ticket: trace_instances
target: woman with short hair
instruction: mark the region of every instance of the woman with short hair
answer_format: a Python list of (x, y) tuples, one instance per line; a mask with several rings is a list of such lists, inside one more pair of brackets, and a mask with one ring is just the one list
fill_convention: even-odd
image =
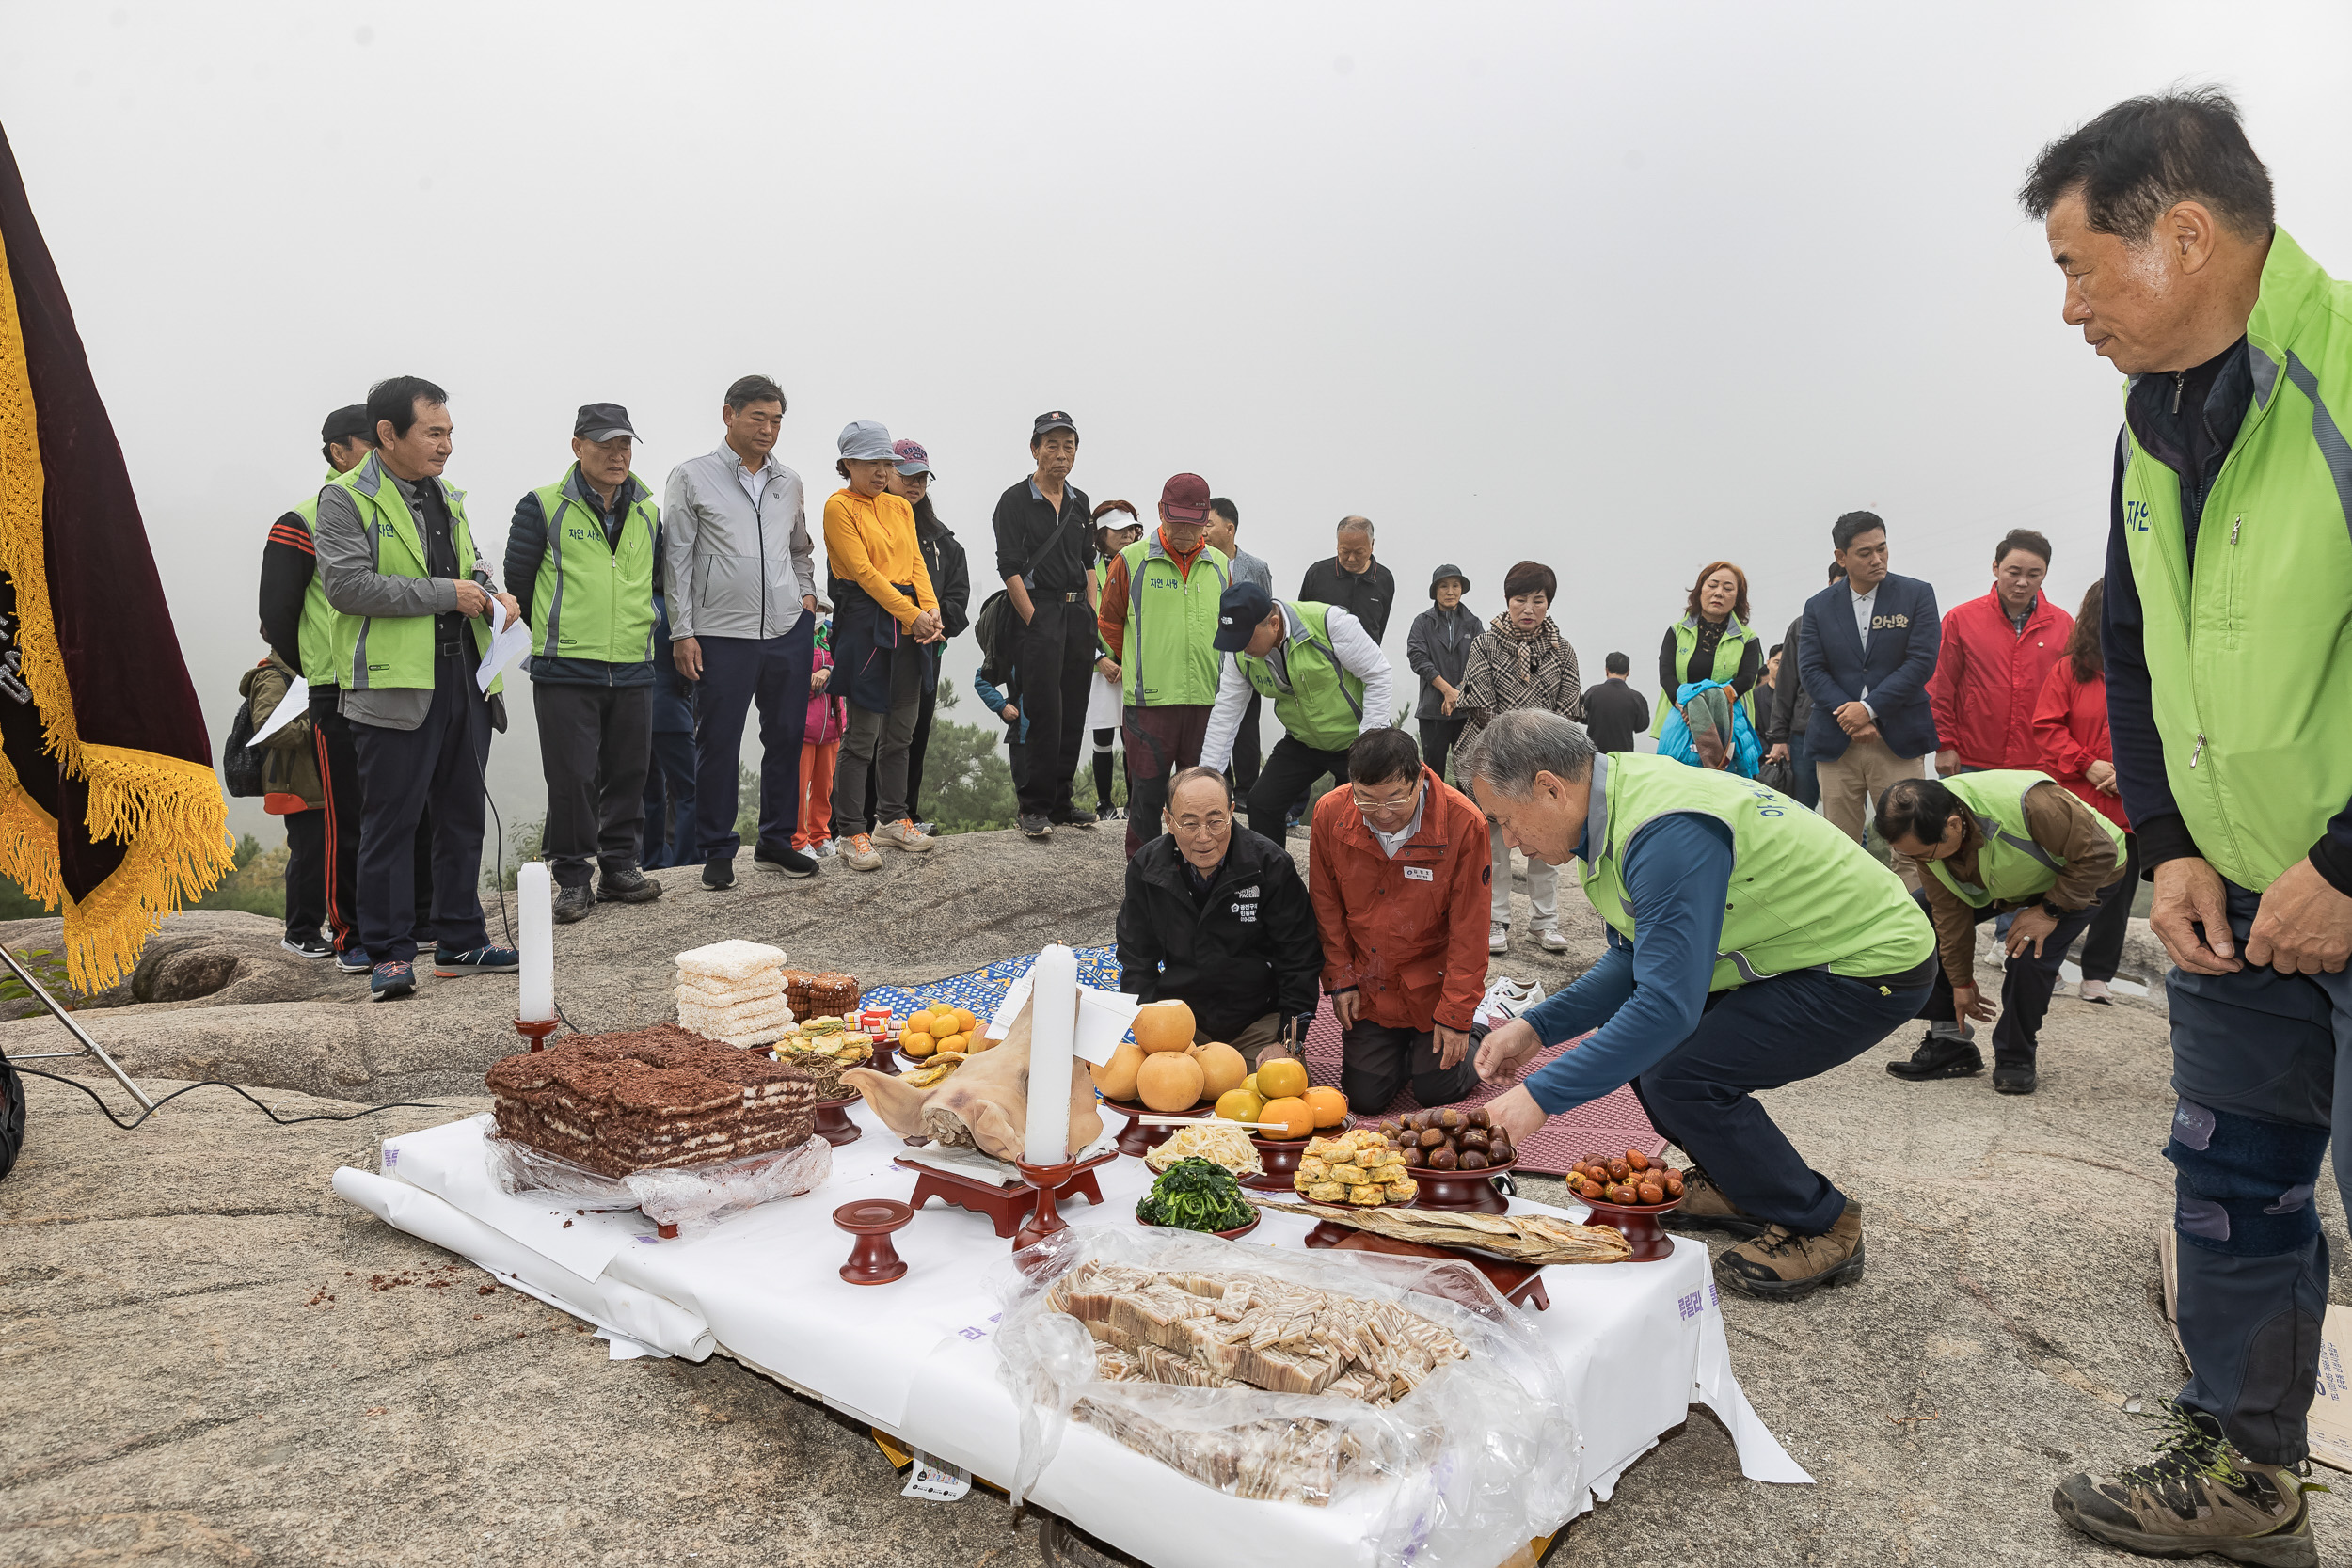
[[(1455, 745), (1468, 746), (1491, 720), (1505, 712), (1540, 708), (1581, 722), (1584, 714), (1578, 657), (1549, 614), (1557, 585), (1551, 567), (1525, 560), (1511, 568), (1504, 580), (1505, 607), (1471, 644), (1454, 708), (1467, 722)], [(1545, 952), (1565, 952), (1569, 944), (1557, 928), (1558, 868), (1531, 855), (1527, 860), (1527, 880), (1534, 930)], [(1511, 852), (1500, 827), (1489, 823), (1488, 835), (1493, 866), (1489, 953), (1507, 952), (1511, 912)]]

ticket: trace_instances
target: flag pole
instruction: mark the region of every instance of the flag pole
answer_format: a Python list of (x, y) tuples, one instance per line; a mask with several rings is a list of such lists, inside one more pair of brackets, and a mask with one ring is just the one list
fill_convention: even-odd
[(79, 1051), (14, 1055), (13, 1060), (55, 1059), (94, 1056), (147, 1113), (156, 1107), (97, 1041), (71, 1016), (5, 944), (0, 944), (0, 959), (44, 1006), (81, 1042)]

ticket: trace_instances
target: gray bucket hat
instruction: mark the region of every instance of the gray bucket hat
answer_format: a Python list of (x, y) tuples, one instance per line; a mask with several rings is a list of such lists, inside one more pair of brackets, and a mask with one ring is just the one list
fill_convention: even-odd
[(838, 457), (847, 460), (898, 462), (898, 458), (886, 427), (878, 421), (856, 420), (844, 427), (838, 437)]

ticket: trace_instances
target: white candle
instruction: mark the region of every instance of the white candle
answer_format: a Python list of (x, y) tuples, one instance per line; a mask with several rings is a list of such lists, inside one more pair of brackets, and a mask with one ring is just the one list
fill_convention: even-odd
[(543, 861), (523, 863), (518, 872), (517, 891), (520, 917), (520, 961), (518, 1019), (525, 1022), (550, 1021), (556, 1017), (552, 979), (551, 872)]
[(1031, 1165), (1057, 1165), (1069, 1158), (1070, 1115), (1077, 1000), (1076, 957), (1071, 948), (1056, 942), (1042, 949), (1031, 970), (1031, 1037), (1023, 1159)]

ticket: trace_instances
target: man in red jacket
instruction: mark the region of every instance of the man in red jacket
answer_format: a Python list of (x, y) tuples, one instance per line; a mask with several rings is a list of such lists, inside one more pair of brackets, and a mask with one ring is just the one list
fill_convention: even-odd
[(2073, 618), (2041, 593), (2052, 551), (2047, 538), (2037, 531), (2011, 530), (1995, 548), (1994, 588), (1983, 597), (1959, 605), (1945, 615), (1938, 666), (1928, 689), (1942, 747), (1936, 758), (1939, 775), (1999, 768), (2039, 769), (2042, 766), (2032, 725), (2033, 712), (2047, 673), (2062, 655), (2073, 626)]
[(1364, 1117), (1382, 1113), (1408, 1083), (1418, 1102), (1434, 1108), (1459, 1101), (1478, 1086), (1468, 1034), (1486, 985), (1490, 864), (1486, 815), (1425, 766), (1411, 736), (1400, 728), (1379, 728), (1359, 735), (1348, 752), (1348, 784), (1323, 797), (1313, 811), (1308, 879), (1323, 946), (1323, 983), (1343, 1031), (1342, 1085), (1351, 1110)]

